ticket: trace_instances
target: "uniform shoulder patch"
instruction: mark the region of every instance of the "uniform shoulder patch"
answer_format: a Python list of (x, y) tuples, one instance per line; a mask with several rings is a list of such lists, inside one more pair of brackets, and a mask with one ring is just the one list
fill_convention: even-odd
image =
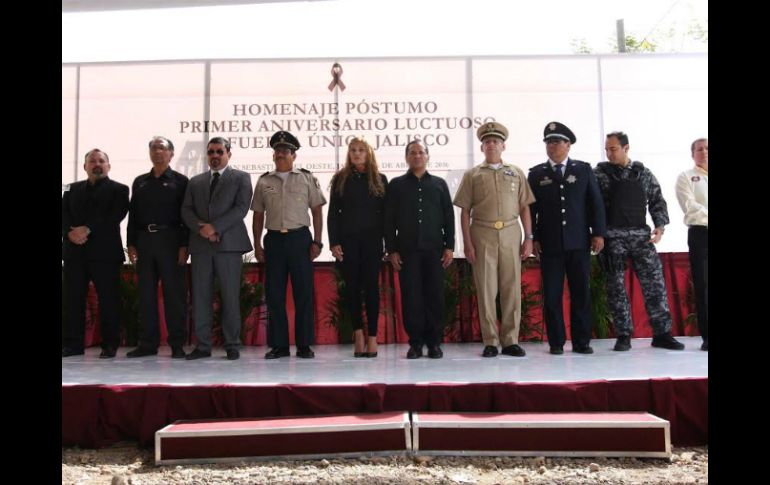
[(264, 173), (259, 176), (261, 177), (267, 175), (271, 172), (269, 171), (268, 171), (264, 172)]
[(300, 168), (299, 170), (305, 173), (309, 174), (313, 173), (312, 172), (304, 168)]

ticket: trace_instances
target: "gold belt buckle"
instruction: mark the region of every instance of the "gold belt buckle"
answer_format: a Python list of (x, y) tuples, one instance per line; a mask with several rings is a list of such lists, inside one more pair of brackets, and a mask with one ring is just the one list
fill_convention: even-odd
[(496, 221), (494, 224), (494, 228), (498, 230), (502, 229), (504, 224), (503, 223), (502, 221)]
[(280, 231), (280, 233), (287, 233), (289, 232), (288, 229), (284, 228), (283, 227)]

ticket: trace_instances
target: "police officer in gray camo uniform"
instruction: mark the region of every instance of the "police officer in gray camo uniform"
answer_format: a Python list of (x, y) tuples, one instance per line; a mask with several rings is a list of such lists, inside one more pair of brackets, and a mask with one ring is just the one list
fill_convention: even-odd
[[(631, 347), (630, 339), (633, 332), (629, 301), (625, 288), (625, 261), (629, 258), (640, 282), (647, 312), (654, 331), (652, 346), (681, 351), (685, 346), (671, 336), (672, 317), (668, 306), (665, 283), (661, 262), (654, 245), (659, 242), (669, 221), (666, 204), (658, 182), (650, 170), (637, 161), (632, 162), (628, 156), (629, 146), (628, 136), (622, 132), (612, 132), (606, 136), (605, 150), (609, 162), (600, 162), (594, 170), (604, 200), (607, 217), (607, 232), (604, 251), (598, 256), (607, 276), (607, 296), (614, 323), (617, 339), (614, 350), (627, 352)], [(651, 232), (646, 222), (647, 208), (656, 228)]]

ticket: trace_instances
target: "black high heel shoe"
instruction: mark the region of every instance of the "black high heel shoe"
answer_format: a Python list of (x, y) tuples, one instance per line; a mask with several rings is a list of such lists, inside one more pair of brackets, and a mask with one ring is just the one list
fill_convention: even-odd
[(366, 352), (364, 353), (363, 353), (365, 357), (370, 358), (376, 358), (378, 354), (378, 352)]
[[(354, 346), (354, 358), (363, 358), (367, 356), (365, 351), (359, 352), (355, 351), (355, 344)], [(360, 331), (360, 336), (363, 341), (363, 337), (364, 338), (362, 330), (358, 329), (359, 330), (354, 330), (354, 342), (356, 339), (357, 341), (356, 336)]]

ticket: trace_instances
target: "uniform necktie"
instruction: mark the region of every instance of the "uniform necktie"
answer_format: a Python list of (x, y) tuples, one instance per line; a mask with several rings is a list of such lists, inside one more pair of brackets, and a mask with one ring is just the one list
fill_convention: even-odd
[(212, 176), (213, 176), (213, 179), (210, 186), (210, 194), (213, 195), (215, 188), (218, 183), (220, 175), (220, 173), (218, 172), (214, 172)]

